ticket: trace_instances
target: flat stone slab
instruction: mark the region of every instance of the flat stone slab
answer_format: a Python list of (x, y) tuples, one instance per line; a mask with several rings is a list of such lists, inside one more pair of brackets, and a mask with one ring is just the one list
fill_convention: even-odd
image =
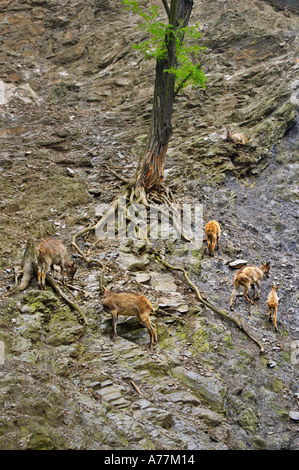
[(290, 410), (289, 415), (292, 420), (299, 421), (299, 412), (295, 411), (291, 411)]
[(229, 263), (229, 267), (233, 269), (238, 269), (246, 265), (247, 265), (248, 261), (246, 260), (238, 259), (240, 260), (236, 260)]
[(173, 369), (173, 375), (177, 377), (186, 385), (190, 388), (192, 392), (205, 402), (207, 404), (213, 408), (213, 411), (219, 412), (223, 412), (225, 407), (225, 402), (226, 388), (224, 384), (218, 380), (213, 377), (213, 378), (206, 377), (202, 375), (179, 366)]
[(163, 307), (167, 308), (168, 307), (177, 308), (183, 305), (185, 301), (185, 300), (181, 294), (177, 292), (174, 292), (170, 293), (165, 293), (165, 295), (161, 295), (157, 300), (159, 307), (163, 308)]
[(166, 396), (173, 402), (176, 403), (180, 402), (186, 404), (190, 403), (188, 404), (198, 405), (201, 403), (199, 399), (199, 398), (187, 391), (177, 391), (173, 392)]
[(147, 256), (142, 256), (138, 257), (131, 254), (122, 252), (120, 251), (119, 253), (118, 262), (129, 271), (140, 271), (144, 270), (145, 266), (149, 264), (149, 260), (148, 260)]
[(189, 310), (189, 306), (186, 304), (181, 304), (183, 305), (179, 305), (177, 308), (177, 312), (178, 311), (181, 313), (185, 313)]
[(151, 284), (154, 288), (156, 290), (166, 292), (176, 292), (177, 288), (176, 284), (175, 284), (173, 276), (170, 274), (164, 273), (152, 272), (151, 275)]
[(151, 278), (151, 276), (149, 274), (145, 273), (137, 273), (135, 277), (135, 280), (139, 283), (143, 283), (148, 282)]

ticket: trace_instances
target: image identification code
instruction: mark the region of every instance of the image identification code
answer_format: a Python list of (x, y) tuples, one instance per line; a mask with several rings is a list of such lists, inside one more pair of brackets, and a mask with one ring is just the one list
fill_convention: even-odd
[(151, 454), (144, 456), (123, 456), (125, 455), (119, 456), (113, 454), (105, 458), (103, 463), (107, 465), (127, 465), (133, 468), (137, 466), (137, 464), (160, 465), (168, 465), (166, 464), (175, 465), (182, 465), (191, 464), (191, 465), (195, 463), (195, 459), (193, 455), (177, 454)]
[(193, 455), (189, 456), (183, 454), (183, 455), (161, 454), (155, 454), (157, 455), (152, 455), (147, 459), (147, 463), (150, 464), (150, 463), (155, 464), (169, 464), (173, 465), (180, 464), (194, 464), (195, 462)]

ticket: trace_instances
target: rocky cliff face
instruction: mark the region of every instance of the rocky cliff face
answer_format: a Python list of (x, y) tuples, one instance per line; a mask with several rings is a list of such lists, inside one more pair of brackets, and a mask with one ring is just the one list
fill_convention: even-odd
[[(142, 242), (131, 245), (110, 240), (94, 246), (95, 237), (80, 239), (80, 248), (105, 263), (105, 282), (145, 294), (163, 310), (154, 317), (160, 342), (152, 352), (147, 350), (148, 332), (133, 319), (119, 320), (117, 341), (110, 341), (111, 323), (100, 307), (98, 268), (87, 264), (71, 248), (71, 236), (101, 215), (103, 204), (110, 203), (120, 190), (120, 182), (104, 167), (107, 163), (127, 179), (133, 174), (148, 130), (154, 79), (154, 62), (145, 62), (130, 46), (143, 38), (136, 28), (139, 19), (125, 12), (118, 1), (35, 1), (1, 2), (2, 49), (0, 86), (1, 126), (1, 223), (0, 227), (1, 265), (1, 295), (13, 282), (14, 268), (20, 265), (24, 245), (30, 234), (38, 241), (49, 236), (60, 237), (80, 264), (73, 295), (88, 317), (88, 328), (80, 324), (76, 315), (50, 290), (39, 292), (34, 279), (24, 293), (1, 299), (0, 338), (5, 351), (0, 369), (1, 381), (0, 448), (10, 449), (298, 449), (298, 314), (296, 310), (296, 216), (298, 143), (298, 15), (276, 10), (262, 1), (217, 0), (195, 2), (191, 22), (199, 21), (205, 50), (201, 65), (208, 78), (206, 91), (188, 89), (175, 103), (174, 132), (166, 160), (165, 181), (181, 200), (203, 202), (204, 221), (216, 217), (222, 228), (220, 251), (213, 259), (206, 256), (203, 247), (190, 253), (179, 243), (159, 246), (167, 261), (186, 268), (193, 282), (221, 309), (227, 309), (235, 272), (228, 264), (239, 257), (254, 265), (271, 260), (271, 277), (263, 282), (261, 299), (250, 307), (238, 298), (235, 314), (265, 346), (263, 356), (256, 345), (235, 326), (199, 304), (198, 300), (179, 272), (169, 271), (157, 263), (151, 251)], [(266, 301), (272, 282), (279, 282), (278, 333), (267, 319)], [(248, 135), (248, 144), (241, 148), (225, 141), (225, 124)]]

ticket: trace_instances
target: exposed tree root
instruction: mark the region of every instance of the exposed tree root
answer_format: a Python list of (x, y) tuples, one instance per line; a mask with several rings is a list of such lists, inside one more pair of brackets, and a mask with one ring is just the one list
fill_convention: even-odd
[[(98, 232), (103, 228), (105, 224), (108, 220), (110, 216), (116, 212), (118, 205), (119, 201), (119, 197), (115, 198), (110, 207), (110, 208), (104, 215), (97, 224), (93, 227), (95, 231), (99, 231)], [(129, 189), (126, 189), (123, 194), (122, 197), (126, 199), (128, 197), (129, 193)], [(79, 232), (76, 236), (80, 235), (81, 233)]]
[(192, 288), (196, 294), (200, 302), (208, 308), (216, 313), (226, 320), (233, 323), (243, 332), (254, 342), (259, 346), (261, 354), (264, 352), (264, 347), (260, 341), (254, 336), (242, 325), (241, 321), (235, 318), (230, 316), (225, 310), (220, 310), (212, 304), (212, 303), (202, 296), (198, 289), (191, 280), (190, 280), (186, 271), (184, 268), (172, 265), (162, 259), (160, 254), (156, 250), (155, 254), (159, 259), (161, 263), (170, 269), (177, 270), (183, 272), (185, 278), (188, 283)]
[(72, 245), (78, 252), (82, 257), (88, 264), (93, 263), (97, 264), (98, 265), (102, 268), (103, 266), (101, 262), (97, 260), (92, 258), (93, 259), (88, 258), (86, 254), (79, 248), (76, 242), (77, 237), (78, 237), (90, 231), (95, 231), (96, 227), (96, 225), (91, 225), (93, 226), (88, 226), (73, 235), (72, 240)]
[[(110, 208), (96, 224), (84, 228), (72, 236), (72, 245), (87, 263), (93, 263), (97, 264), (101, 267), (103, 267), (102, 263), (95, 259), (90, 259), (79, 247), (76, 242), (77, 238), (90, 231), (94, 231), (96, 233), (101, 231), (109, 219), (110, 216), (114, 216), (119, 208), (119, 202), (126, 200), (126, 205), (121, 204), (121, 213), (119, 216), (120, 225), (118, 227), (118, 237), (122, 239), (122, 232), (125, 237), (125, 231), (121, 232), (125, 225), (125, 221), (132, 221), (132, 219), (129, 212), (131, 207), (135, 208), (136, 213), (139, 211), (135, 204), (141, 204), (148, 210), (155, 208), (159, 213), (170, 220), (179, 237), (189, 242), (191, 241), (181, 228), (175, 205), (176, 203), (175, 198), (171, 191), (166, 189), (158, 195), (154, 193), (149, 202), (146, 194), (143, 188), (138, 187), (128, 184), (123, 194), (115, 198), (111, 204)], [(136, 232), (135, 234), (137, 238), (147, 239), (147, 234), (138, 230), (138, 225), (136, 225)], [(170, 210), (168, 211), (163, 208), (161, 204), (168, 206)], [(100, 240), (96, 240), (95, 245), (100, 242)], [(111, 171), (112, 171), (106, 164), (105, 166)], [(157, 202), (160, 204), (159, 206), (155, 203)]]
[[(35, 247), (34, 240), (30, 237), (27, 241), (20, 268), (20, 273), (18, 273), (18, 276), (15, 276), (15, 286), (9, 291), (3, 295), (6, 297), (22, 291), (28, 286), (32, 276), (32, 272), (33, 266), (32, 268), (33, 261), (35, 257)], [(22, 274), (22, 279), (18, 285), (18, 280), (19, 274)]]
[(109, 170), (117, 179), (118, 179), (127, 185), (128, 183), (128, 181), (118, 173), (113, 170), (109, 165), (105, 164), (102, 166)]

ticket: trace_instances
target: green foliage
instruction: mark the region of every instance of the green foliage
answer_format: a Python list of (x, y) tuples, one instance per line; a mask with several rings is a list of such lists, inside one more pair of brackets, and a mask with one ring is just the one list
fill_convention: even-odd
[(150, 6), (147, 12), (142, 9), (136, 0), (123, 0), (123, 4), (126, 5), (127, 9), (140, 16), (142, 20), (139, 28), (147, 33), (147, 39), (145, 39), (139, 44), (134, 44), (133, 47), (144, 55), (146, 59), (154, 58), (158, 61), (167, 58), (169, 41), (175, 41), (176, 61), (176, 65), (163, 71), (167, 73), (175, 74), (176, 90), (176, 94), (189, 85), (205, 88), (206, 77), (200, 67), (199, 58), (202, 51), (207, 48), (199, 46), (199, 41), (201, 37), (198, 23), (194, 26), (189, 26), (185, 27), (181, 26), (175, 28), (170, 24), (165, 24), (158, 20), (159, 10), (157, 6)]
[(140, 16), (144, 20), (139, 26), (140, 29), (149, 33), (149, 39), (145, 40), (140, 44), (133, 44), (134, 49), (138, 50), (143, 53), (146, 59), (155, 58), (158, 60), (164, 57), (166, 50), (166, 46), (164, 40), (166, 32), (166, 26), (164, 23), (157, 21), (158, 13), (158, 6), (153, 6), (149, 7), (148, 12), (143, 11), (138, 2), (134, 0), (123, 0), (123, 4), (127, 5), (127, 9)]

